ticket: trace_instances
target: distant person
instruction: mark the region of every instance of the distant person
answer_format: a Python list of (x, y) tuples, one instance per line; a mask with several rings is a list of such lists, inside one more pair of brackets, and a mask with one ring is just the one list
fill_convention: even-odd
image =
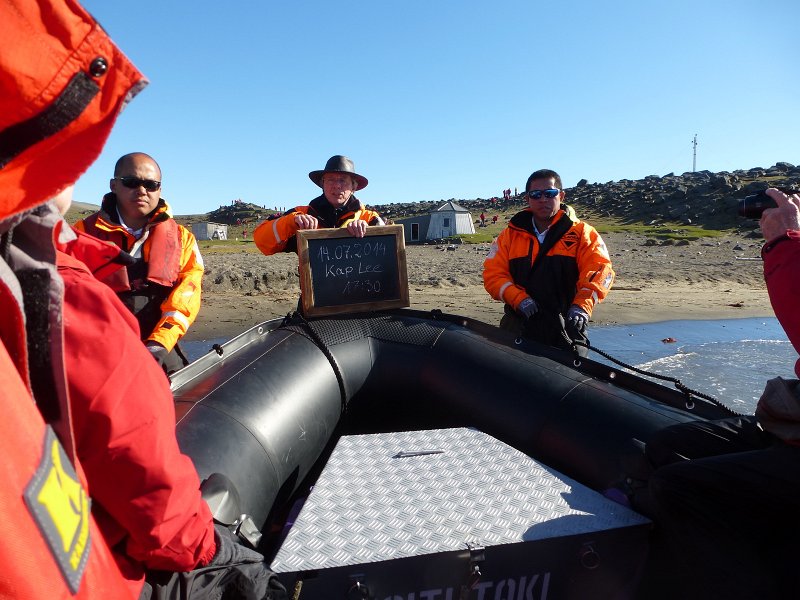
[[(646, 454), (656, 469), (649, 482), (650, 500), (642, 512), (651, 512), (672, 554), (670, 561), (672, 573), (689, 573), (686, 580), (669, 579), (673, 598), (774, 599), (800, 598), (800, 579), (795, 550), (800, 534), (800, 381), (778, 378), (769, 381), (758, 403), (755, 415), (710, 421), (690, 421), (659, 430), (646, 444)], [(764, 275), (772, 307), (795, 350), (800, 351), (800, 194), (788, 195), (771, 188), (766, 193), (776, 201), (778, 207), (764, 211), (760, 224), (766, 242), (762, 249)], [(800, 359), (795, 364), (795, 374), (800, 376)], [(742, 364), (742, 368), (758, 369), (758, 365)]]
[(189, 363), (178, 344), (196, 318), (201, 306), (201, 288), (204, 266), (194, 235), (173, 220), (169, 206), (161, 196), (161, 170), (155, 160), (147, 154), (137, 152), (122, 156), (116, 163), (110, 184), (111, 192), (104, 196), (99, 211), (77, 223), (75, 227), (97, 238), (111, 242), (131, 256), (130, 264), (113, 281), (107, 281), (118, 293), (119, 297), (139, 322), (141, 337), (152, 356), (167, 373), (172, 373)]
[(308, 177), (324, 191), (306, 206), (298, 206), (277, 217), (272, 217), (257, 227), (253, 234), (253, 240), (262, 253), (270, 255), (280, 252), (297, 252), (296, 232), (300, 230), (324, 228), (345, 228), (353, 237), (360, 238), (365, 236), (367, 226), (378, 226), (386, 224), (377, 212), (367, 209), (353, 194), (358, 190), (364, 189), (368, 183), (367, 178), (356, 173), (353, 162), (345, 156), (335, 155), (328, 160), (324, 169), (310, 172)]
[(485, 213), (483, 212), (481, 212), (480, 217), (480, 226), (483, 227), (485, 226)]
[[(525, 192), (529, 207), (513, 216), (508, 225), (494, 242), (484, 263), (483, 279), (485, 288), (492, 297), (505, 303), (500, 327), (531, 339), (560, 348), (573, 348), (573, 342), (588, 343), (588, 322), (595, 306), (606, 297), (615, 278), (608, 252), (601, 237), (593, 227), (569, 215), (563, 202), (565, 195), (560, 177), (555, 171), (544, 169), (533, 172), (526, 182)], [(584, 356), (588, 351), (579, 345), (576, 350)]]
[(492, 219), (492, 223), (495, 224), (497, 223), (498, 219), (498, 215), (493, 215)]

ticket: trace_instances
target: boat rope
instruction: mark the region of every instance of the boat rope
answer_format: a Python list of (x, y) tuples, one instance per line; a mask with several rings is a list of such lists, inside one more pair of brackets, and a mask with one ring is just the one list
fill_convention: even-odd
[(287, 313), (282, 325), (292, 324), (299, 322), (303, 329), (308, 332), (309, 339), (319, 348), (330, 363), (336, 377), (341, 399), (342, 413), (346, 412), (348, 399), (344, 379), (340, 368), (336, 360), (325, 343), (302, 314), (298, 311)]
[(734, 414), (740, 414), (735, 411), (712, 396), (706, 394), (690, 388), (684, 384), (677, 378), (656, 373), (640, 369), (617, 359), (600, 349), (582, 341), (573, 341), (573, 345), (583, 347), (600, 355), (617, 365), (641, 375), (664, 381), (668, 381), (674, 384), (677, 389), (686, 395), (687, 399), (686, 407), (691, 410), (694, 406), (692, 396), (704, 399), (719, 407), (724, 409)]

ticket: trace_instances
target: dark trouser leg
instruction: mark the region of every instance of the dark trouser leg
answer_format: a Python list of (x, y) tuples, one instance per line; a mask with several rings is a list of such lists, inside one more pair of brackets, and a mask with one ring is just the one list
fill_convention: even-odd
[(753, 416), (746, 416), (710, 421), (694, 421), (671, 426), (658, 431), (647, 441), (646, 456), (653, 468), (657, 468), (678, 461), (701, 458), (735, 452), (745, 452), (770, 446), (774, 440), (773, 436), (763, 431)]
[(794, 548), (800, 532), (800, 468), (800, 449), (778, 442), (769, 448), (673, 463), (656, 471), (650, 479), (650, 488), (658, 526), (677, 569), (685, 569), (689, 577), (685, 590), (676, 591), (675, 598), (763, 599), (800, 597)]
[[(650, 469), (657, 469), (673, 463), (684, 464), (690, 459), (700, 459), (769, 448), (775, 441), (773, 437), (762, 430), (753, 417), (736, 417), (717, 421), (698, 421), (679, 424), (660, 430), (646, 442), (646, 463)], [(681, 521), (687, 517), (667, 514), (664, 506), (669, 504), (667, 491), (655, 483), (637, 488), (631, 500), (636, 510), (654, 519), (657, 523), (651, 538), (651, 551), (643, 584), (642, 597), (655, 600), (677, 597), (675, 587), (685, 590), (695, 584), (697, 578), (693, 571), (687, 571), (681, 562), (686, 549), (676, 553), (671, 524), (675, 521)], [(669, 477), (669, 472), (661, 470), (657, 478)], [(645, 475), (643, 481), (650, 479), (650, 475)], [(674, 509), (679, 510), (677, 501)], [(652, 494), (660, 494), (656, 499)]]

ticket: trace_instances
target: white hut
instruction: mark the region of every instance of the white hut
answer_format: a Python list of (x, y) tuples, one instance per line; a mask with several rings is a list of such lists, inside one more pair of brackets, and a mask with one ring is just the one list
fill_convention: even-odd
[(210, 222), (201, 222), (192, 224), (192, 232), (197, 240), (228, 240), (228, 225)]
[(404, 226), (404, 235), (406, 243), (419, 243), (428, 240), (434, 240), (462, 234), (474, 234), (475, 230), (472, 217), (469, 211), (465, 208), (452, 201), (448, 201), (428, 214), (394, 220), (395, 222)]

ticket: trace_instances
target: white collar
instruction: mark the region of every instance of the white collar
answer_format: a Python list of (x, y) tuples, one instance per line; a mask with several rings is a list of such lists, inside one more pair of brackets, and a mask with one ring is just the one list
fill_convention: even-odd
[(126, 224), (119, 210), (117, 205), (116, 210), (120, 225), (129, 233), (133, 235), (137, 239), (141, 236), (145, 226), (141, 227), (137, 229), (134, 229)]
[(541, 244), (544, 239), (546, 235), (549, 230), (549, 225), (544, 231), (540, 232), (537, 228), (533, 214), (531, 218), (532, 220), (532, 224), (534, 233)]

